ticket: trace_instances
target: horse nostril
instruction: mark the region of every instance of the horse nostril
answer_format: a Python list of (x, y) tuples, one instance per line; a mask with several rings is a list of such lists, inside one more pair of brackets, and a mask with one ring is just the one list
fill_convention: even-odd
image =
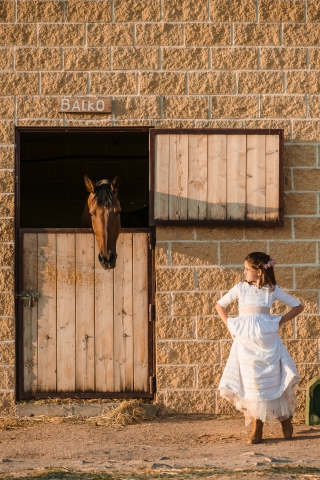
[(108, 252), (105, 256), (100, 254), (98, 256), (99, 262), (102, 264), (110, 263), (114, 262), (116, 257), (114, 253), (112, 252)]

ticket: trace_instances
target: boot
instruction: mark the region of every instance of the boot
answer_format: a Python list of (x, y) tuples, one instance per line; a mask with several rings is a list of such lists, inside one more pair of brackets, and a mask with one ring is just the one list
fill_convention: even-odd
[(260, 419), (252, 418), (252, 430), (250, 435), (248, 439), (248, 444), (257, 444), (261, 442), (262, 441), (262, 437), (263, 423)]
[(288, 419), (281, 421), (281, 424), (284, 437), (289, 440), (292, 437), (293, 433), (293, 427), (291, 422), (292, 418), (292, 416), (291, 415)]

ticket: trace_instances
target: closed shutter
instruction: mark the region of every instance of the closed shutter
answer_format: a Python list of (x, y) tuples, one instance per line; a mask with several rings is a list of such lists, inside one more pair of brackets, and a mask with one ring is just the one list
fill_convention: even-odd
[(150, 225), (222, 225), (227, 224), (235, 226), (254, 225), (270, 226), (283, 225), (283, 130), (242, 130), (182, 129), (176, 130), (152, 129), (150, 133), (151, 167), (150, 172)]

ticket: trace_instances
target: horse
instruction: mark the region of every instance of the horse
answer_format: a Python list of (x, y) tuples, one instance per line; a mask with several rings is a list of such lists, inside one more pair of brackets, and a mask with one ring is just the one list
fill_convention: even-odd
[(121, 228), (120, 213), (121, 211), (120, 202), (117, 197), (121, 181), (119, 177), (115, 177), (111, 182), (105, 179), (95, 182), (85, 175), (84, 178), (86, 188), (89, 193), (87, 201), (81, 220), (81, 228), (92, 228), (96, 237), (99, 251), (98, 258), (103, 269), (111, 269), (115, 268), (117, 259), (116, 246), (117, 241)]

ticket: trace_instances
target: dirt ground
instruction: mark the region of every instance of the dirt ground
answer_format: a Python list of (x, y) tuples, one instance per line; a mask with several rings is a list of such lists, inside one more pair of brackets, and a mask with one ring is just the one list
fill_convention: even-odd
[(53, 419), (49, 422), (38, 422), (36, 418), (28, 421), (26, 426), (12, 427), (0, 431), (0, 478), (8, 479), (21, 477), (30, 478), (51, 479), (78, 478), (91, 480), (98, 479), (128, 479), (136, 480), (168, 478), (174, 479), (205, 478), (245, 478), (249, 480), (262, 477), (269, 479), (300, 479), (320, 478), (320, 426), (308, 426), (296, 423), (294, 437), (290, 442), (283, 439), (281, 429), (277, 423), (265, 424), (263, 444), (255, 445), (246, 445), (248, 430), (240, 418), (217, 418), (210, 416), (168, 416), (148, 419), (135, 424), (122, 427), (118, 426), (98, 426), (83, 420), (77, 423), (62, 423), (57, 419)]

